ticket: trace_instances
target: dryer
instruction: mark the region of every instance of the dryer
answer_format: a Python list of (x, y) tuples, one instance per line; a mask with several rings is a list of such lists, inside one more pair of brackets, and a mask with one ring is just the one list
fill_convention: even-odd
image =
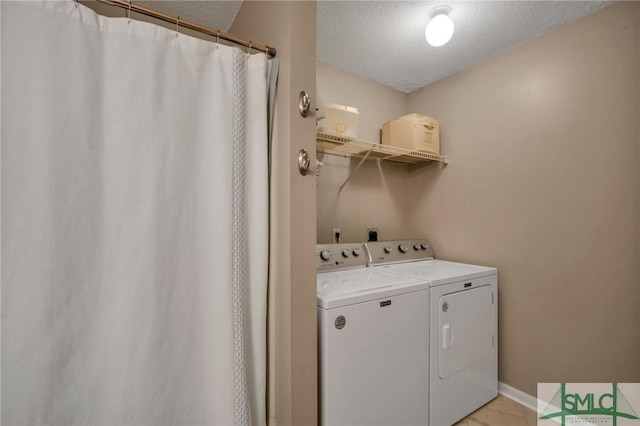
[(428, 309), (430, 313), (429, 426), (450, 426), (496, 397), (498, 393), (497, 366), (497, 269), (490, 267), (472, 265), (435, 259), (433, 250), (425, 239), (365, 243), (368, 264), (378, 271), (389, 272), (419, 280), (430, 287), (430, 303)]
[(426, 425), (428, 421), (428, 367), (429, 347), (428, 334), (429, 312), (429, 291), (427, 283), (412, 278), (367, 267), (362, 244), (317, 245), (317, 300), (319, 351), (319, 425), (380, 425)]

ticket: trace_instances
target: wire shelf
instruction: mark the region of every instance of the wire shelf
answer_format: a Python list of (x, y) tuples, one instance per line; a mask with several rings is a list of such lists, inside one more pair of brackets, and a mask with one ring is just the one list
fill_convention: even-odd
[(448, 164), (449, 160), (447, 156), (438, 155), (405, 149), (386, 145), (371, 143), (351, 138), (342, 137), (326, 133), (318, 132), (316, 135), (316, 152), (347, 157), (367, 157), (367, 159), (371, 159), (408, 164), (417, 164), (427, 162), (439, 162), (443, 164)]

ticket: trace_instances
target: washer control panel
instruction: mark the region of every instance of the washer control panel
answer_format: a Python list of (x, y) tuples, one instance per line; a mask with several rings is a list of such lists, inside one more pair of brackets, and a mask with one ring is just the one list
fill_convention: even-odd
[(382, 241), (364, 243), (368, 265), (374, 265), (433, 259), (434, 257), (434, 251), (426, 240), (404, 240)]
[(364, 267), (368, 264), (363, 244), (359, 243), (342, 243), (340, 244), (323, 244), (317, 245), (316, 254), (316, 264), (318, 272), (353, 268), (360, 267)]

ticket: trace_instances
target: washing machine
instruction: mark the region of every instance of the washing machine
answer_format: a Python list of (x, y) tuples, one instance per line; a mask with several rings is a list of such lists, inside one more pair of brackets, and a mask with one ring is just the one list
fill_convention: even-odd
[(429, 317), (429, 288), (426, 282), (404, 276), (366, 267), (366, 258), (362, 244), (317, 245), (317, 301), (319, 364), (319, 425), (380, 425), (426, 425), (428, 421), (429, 386), (427, 382), (429, 349), (428, 331)]
[(498, 393), (497, 366), (497, 294), (498, 285), (496, 268), (465, 264), (435, 259), (434, 251), (426, 240), (404, 240), (365, 243), (365, 249), (369, 266), (380, 272), (389, 272), (419, 280), (430, 287), (430, 303), (428, 308), (430, 312), (429, 403), (429, 426), (450, 426), (496, 397)]

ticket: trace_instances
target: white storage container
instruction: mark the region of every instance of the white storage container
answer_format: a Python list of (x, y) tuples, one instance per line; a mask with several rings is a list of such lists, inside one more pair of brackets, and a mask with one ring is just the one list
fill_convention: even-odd
[(417, 151), (439, 155), (440, 147), (439, 139), (440, 129), (439, 122), (430, 117), (413, 113), (390, 121), (384, 124), (382, 130), (382, 144), (392, 146), (404, 148)]
[(353, 138), (357, 138), (357, 132), (359, 113), (356, 108), (329, 103), (324, 103), (324, 110), (325, 114), (324, 125), (322, 131), (339, 136)]

